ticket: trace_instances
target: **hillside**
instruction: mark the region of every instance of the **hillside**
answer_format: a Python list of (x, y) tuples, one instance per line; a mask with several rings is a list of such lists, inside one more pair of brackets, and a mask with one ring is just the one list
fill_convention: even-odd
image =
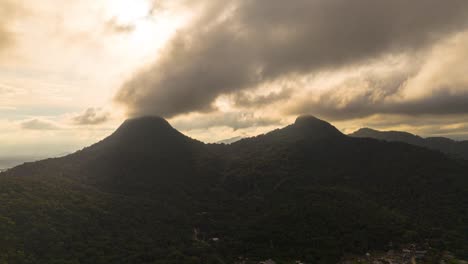
[(375, 130), (368, 128), (361, 128), (348, 136), (354, 137), (365, 138), (371, 138), (393, 142), (402, 142), (435, 150), (440, 151), (451, 156), (455, 158), (462, 158), (468, 161), (468, 141), (456, 141), (448, 138), (440, 137), (435, 137), (423, 138), (419, 136), (410, 133), (397, 131), (381, 131)]
[(362, 254), (370, 250), (387, 249), (389, 244), (426, 243), (439, 250), (449, 250), (464, 258), (468, 250), (468, 196), (468, 163), (448, 157), (438, 152), (402, 143), (393, 143), (366, 138), (355, 138), (344, 135), (329, 123), (310, 116), (303, 116), (287, 127), (229, 144), (205, 144), (181, 134), (162, 118), (146, 117), (128, 120), (108, 138), (76, 153), (64, 157), (25, 164), (0, 174), (0, 233), (0, 262), (15, 263), (233, 263), (241, 257), (259, 261), (270, 258), (279, 261), (303, 260), (309, 263), (335, 263), (344, 255), (350, 253)]

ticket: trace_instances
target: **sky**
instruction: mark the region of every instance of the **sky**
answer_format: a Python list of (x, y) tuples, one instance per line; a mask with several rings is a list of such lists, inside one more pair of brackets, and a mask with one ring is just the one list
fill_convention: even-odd
[(23, 156), (52, 156), (72, 152), (100, 140), (111, 133), (127, 118), (146, 115), (162, 116), (183, 133), (206, 142), (257, 135), (291, 123), (298, 115), (310, 114), (331, 122), (346, 134), (363, 127), (385, 130), (402, 130), (425, 136), (445, 136), (460, 140), (468, 138), (468, 0), (397, 0), (387, 1), (365, 0), (171, 0), (0, 0), (0, 157)]

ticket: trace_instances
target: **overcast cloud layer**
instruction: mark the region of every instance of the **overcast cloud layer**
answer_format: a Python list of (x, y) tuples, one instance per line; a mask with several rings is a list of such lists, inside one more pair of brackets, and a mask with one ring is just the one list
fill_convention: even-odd
[[(378, 113), (413, 114), (443, 114), (466, 113), (468, 109), (465, 103), (468, 98), (468, 82), (462, 73), (467, 71), (467, 63), (458, 58), (467, 54), (465, 32), (468, 24), (468, 2), (464, 0), (400, 0), (386, 1), (364, 0), (297, 0), (293, 1), (273, 0), (235, 0), (231, 1), (205, 1), (205, 11), (188, 27), (182, 30), (168, 43), (164, 52), (153, 64), (143, 69), (126, 82), (116, 96), (116, 100), (126, 106), (130, 115), (143, 115), (150, 114), (171, 117), (192, 112), (212, 112), (217, 110), (216, 100), (225, 95), (230, 95), (235, 107), (257, 111), (283, 99), (288, 102), (282, 102), (283, 114), (310, 113), (333, 119), (357, 118)], [(349, 77), (331, 85), (294, 82), (305, 76), (334, 71)], [(275, 87), (275, 91), (258, 96), (249, 97), (244, 95), (262, 86)], [(280, 84), (285, 82), (294, 83), (285, 89)], [(450, 57), (439, 62), (439, 56)], [(402, 59), (396, 63), (394, 57)]]
[(153, 0), (0, 0), (0, 146), (0, 157), (7, 155), (54, 155), (79, 149), (95, 142), (110, 134), (125, 118), (142, 115), (157, 115), (165, 117), (178, 129), (190, 136), (206, 142), (214, 142), (226, 138), (254, 136), (290, 124), (299, 114), (311, 114), (331, 122), (346, 134), (364, 126), (384, 130), (404, 130), (425, 136), (443, 136), (468, 140), (468, 0)]

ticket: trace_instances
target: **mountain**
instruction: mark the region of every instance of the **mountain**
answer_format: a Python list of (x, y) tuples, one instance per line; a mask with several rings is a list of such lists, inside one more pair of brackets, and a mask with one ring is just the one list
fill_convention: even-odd
[(345, 254), (362, 254), (371, 250), (387, 249), (389, 244), (419, 243), (440, 251), (447, 250), (466, 258), (468, 240), (466, 236), (468, 224), (468, 163), (428, 149), (401, 143), (346, 136), (329, 123), (311, 116), (301, 116), (293, 124), (266, 134), (244, 139), (231, 144), (205, 144), (181, 134), (162, 118), (146, 117), (128, 120), (106, 139), (71, 155), (22, 165), (0, 174), (0, 233), (0, 262), (19, 263), (236, 263), (240, 258), (255, 261), (270, 259), (287, 263), (297, 260), (313, 263), (335, 263)]
[(226, 139), (221, 140), (216, 142), (216, 144), (231, 144), (240, 140), (244, 138), (240, 136), (235, 136), (237, 137), (234, 137)]
[(368, 128), (362, 128), (351, 134), (348, 136), (354, 137), (379, 139), (379, 140), (403, 142), (414, 145), (424, 147), (431, 149), (440, 151), (451, 156), (466, 159), (468, 160), (468, 141), (454, 141), (454, 140), (442, 137), (433, 137), (425, 138), (405, 132), (395, 131), (381, 131), (375, 130)]

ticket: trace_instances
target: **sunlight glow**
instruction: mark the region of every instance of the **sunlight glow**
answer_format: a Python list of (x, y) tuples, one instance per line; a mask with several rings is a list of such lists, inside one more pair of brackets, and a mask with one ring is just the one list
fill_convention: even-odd
[(117, 22), (121, 24), (133, 24), (142, 19), (149, 16), (151, 11), (151, 4), (146, 0), (108, 0), (107, 3), (109, 15), (111, 17), (116, 18)]
[(148, 53), (152, 50), (157, 50), (163, 47), (166, 42), (170, 39), (177, 29), (182, 24), (180, 19), (171, 16), (166, 14), (158, 14), (157, 17), (154, 17), (149, 20), (140, 20), (134, 24), (135, 29), (130, 35), (130, 44), (134, 49), (138, 49), (142, 52)]
[[(105, 14), (101, 17), (102, 23), (110, 23), (112, 27), (117, 27), (128, 28), (128, 30), (117, 31), (102, 35), (100, 40), (112, 59), (112, 66), (107, 67), (108, 71), (104, 80), (95, 86), (101, 91), (112, 97), (124, 82), (132, 75), (135, 70), (149, 65), (160, 58), (164, 52), (164, 48), (170, 43), (170, 40), (178, 30), (186, 25), (193, 17), (193, 11), (182, 8), (175, 4), (168, 4), (156, 9), (152, 6), (153, 0), (104, 0), (105, 5), (101, 7)], [(94, 91), (90, 90), (86, 97), (94, 97)], [(109, 87), (105, 89), (101, 87)]]
[[(106, 0), (106, 16), (108, 21), (113, 20), (120, 26), (128, 26), (132, 28), (126, 35), (122, 35), (122, 40), (127, 40), (120, 43), (120, 50), (141, 62), (141, 57), (151, 58), (158, 53), (161, 48), (166, 44), (176, 31), (191, 18), (191, 14), (185, 12), (170, 5), (154, 11), (150, 0)], [(119, 48), (113, 43), (113, 48)]]

